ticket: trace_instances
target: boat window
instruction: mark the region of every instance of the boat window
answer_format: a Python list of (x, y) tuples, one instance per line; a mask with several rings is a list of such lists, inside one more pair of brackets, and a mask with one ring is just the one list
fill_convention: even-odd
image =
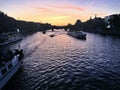
[(5, 68), (2, 70), (1, 71), (2, 75), (4, 75), (7, 71), (7, 69)]
[(13, 67), (12, 63), (8, 65), (8, 69), (12, 68)]

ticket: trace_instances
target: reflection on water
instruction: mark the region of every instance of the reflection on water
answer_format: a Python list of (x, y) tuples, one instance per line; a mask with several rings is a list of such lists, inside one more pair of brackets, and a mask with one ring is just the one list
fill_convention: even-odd
[[(120, 39), (115, 37), (103, 36), (96, 34), (92, 34), (88, 33), (87, 36), (87, 40), (79, 40), (65, 34), (65, 32), (56, 32), (54, 33), (56, 36), (52, 38), (48, 36), (54, 32), (48, 32), (47, 34), (43, 34), (39, 32), (37, 33), (27, 37), (22, 41), (20, 43), (22, 48), (24, 49), (25, 57), (23, 61), (24, 63), (16, 74), (10, 81), (6, 86), (4, 89), (14, 88), (16, 90), (69, 90), (120, 90)], [(15, 44), (10, 46), (10, 47), (14, 48), (18, 46), (18, 43)]]

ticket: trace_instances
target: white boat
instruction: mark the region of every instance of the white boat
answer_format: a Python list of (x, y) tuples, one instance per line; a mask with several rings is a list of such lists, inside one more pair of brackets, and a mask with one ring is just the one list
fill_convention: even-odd
[(4, 46), (9, 44), (23, 39), (23, 38), (20, 33), (16, 32), (10, 32), (6, 33), (0, 34), (0, 46)]
[(23, 54), (20, 53), (15, 55), (13, 56), (15, 57), (11, 58), (13, 59), (6, 62), (4, 62), (4, 64), (0, 66), (0, 90), (2, 89), (11, 78), (18, 70), (19, 69), (22, 62), (21, 59), (23, 58)]
[(15, 39), (6, 41), (2, 43), (0, 43), (0, 46), (8, 45), (8, 44), (19, 41), (23, 39), (24, 38), (17, 38)]
[(85, 32), (79, 31), (68, 31), (67, 34), (76, 38), (81, 39), (86, 39), (86, 35), (88, 34), (83, 33)]

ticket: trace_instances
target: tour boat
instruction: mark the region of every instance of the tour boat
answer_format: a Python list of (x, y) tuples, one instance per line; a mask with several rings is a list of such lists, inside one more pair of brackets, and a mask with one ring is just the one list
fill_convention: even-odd
[(67, 34), (76, 38), (81, 39), (86, 39), (86, 35), (88, 34), (83, 33), (85, 32), (79, 31), (68, 31)]
[(22, 49), (21, 50), (17, 50), (17, 52), (14, 52), (12, 56), (13, 57), (7, 58), (10, 59), (6, 61), (2, 61), (0, 64), (0, 90), (2, 89), (11, 78), (18, 70), (20, 67), (20, 66), (22, 63), (23, 54)]
[(23, 39), (22, 35), (18, 32), (10, 32), (6, 33), (0, 34), (0, 46), (4, 46), (14, 42), (19, 41)]

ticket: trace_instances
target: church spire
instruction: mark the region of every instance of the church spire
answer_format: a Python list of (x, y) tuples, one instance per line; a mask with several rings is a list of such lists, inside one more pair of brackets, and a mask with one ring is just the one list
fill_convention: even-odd
[(95, 18), (97, 18), (97, 14), (95, 14)]

